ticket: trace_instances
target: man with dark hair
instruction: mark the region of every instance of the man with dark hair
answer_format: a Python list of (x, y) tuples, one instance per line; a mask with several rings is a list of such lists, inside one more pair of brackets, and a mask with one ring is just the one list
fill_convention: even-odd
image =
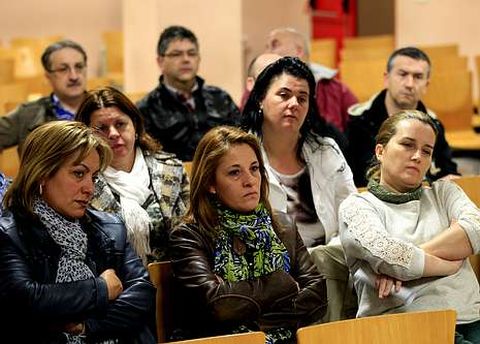
[(369, 101), (354, 105), (349, 108), (350, 121), (347, 130), (347, 136), (349, 144), (347, 159), (354, 175), (354, 180), (357, 187), (362, 187), (367, 184), (366, 173), (374, 158), (375, 138), (382, 123), (389, 116), (403, 110), (409, 110), (414, 109), (419, 110), (430, 115), (436, 124), (439, 131), (432, 159), (432, 166), (426, 177), (431, 180), (458, 175), (457, 166), (453, 161), (451, 150), (446, 140), (444, 127), (431, 110), (427, 109), (421, 101), (422, 96), (426, 93), (430, 78), (431, 62), (427, 55), (419, 49), (414, 47), (406, 47), (394, 51), (388, 59), (384, 80), (385, 89), (372, 97)]
[(74, 116), (85, 96), (87, 67), (87, 56), (85, 51), (78, 43), (68, 40), (63, 40), (52, 44), (46, 48), (42, 55), (41, 60), (45, 72), (45, 76), (52, 88), (52, 94), (34, 101), (22, 104), (5, 116), (0, 117), (0, 150), (19, 144), (19, 150), (27, 135), (36, 127), (48, 121), (57, 120), (73, 120)]
[(239, 122), (240, 114), (237, 107), (229, 95), (220, 88), (203, 84), (204, 80), (197, 76), (200, 60), (198, 40), (193, 32), (182, 26), (173, 26), (166, 28), (161, 34), (157, 46), (157, 62), (162, 73), (159, 81), (159, 85), (137, 104), (144, 117), (146, 130), (154, 137), (161, 142), (165, 151), (175, 153), (180, 160), (191, 161), (198, 143), (202, 136), (210, 129), (219, 125), (235, 125)]

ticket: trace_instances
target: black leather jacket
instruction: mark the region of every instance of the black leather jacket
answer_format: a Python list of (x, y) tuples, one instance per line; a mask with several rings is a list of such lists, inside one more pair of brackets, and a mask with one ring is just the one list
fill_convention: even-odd
[(199, 141), (208, 130), (219, 125), (238, 125), (240, 118), (239, 110), (229, 95), (220, 88), (204, 84), (204, 80), (196, 76), (198, 88), (192, 94), (195, 101), (195, 110), (191, 112), (166, 88), (161, 77), (159, 82), (159, 86), (152, 91), (144, 98), (138, 102), (137, 106), (143, 115), (146, 131), (161, 143), (165, 151), (173, 153), (182, 161), (191, 161)]
[[(0, 307), (4, 315), (0, 333), (3, 338), (15, 338), (15, 343), (65, 343), (61, 328), (68, 323), (85, 322), (87, 342), (92, 343), (106, 339), (118, 339), (118, 343), (133, 343), (136, 339), (143, 343), (156, 343), (150, 328), (153, 323), (155, 299), (155, 290), (142, 263), (126, 240), (126, 229), (118, 218), (106, 213), (89, 210), (82, 220), (82, 226), (87, 233), (88, 243), (86, 263), (97, 277), (69, 283), (54, 283), (60, 256), (60, 250), (40, 222), (34, 219), (27, 219), (9, 211), (5, 212), (0, 220)], [(103, 278), (98, 277), (103, 271), (112, 267), (123, 284), (123, 292), (116, 300), (109, 302), (106, 283)]]
[(173, 271), (180, 288), (176, 299), (185, 302), (187, 312), (182, 312), (183, 327), (188, 329), (187, 334), (193, 336), (202, 336), (226, 333), (240, 324), (247, 324), (262, 330), (278, 327), (297, 328), (319, 320), (326, 311), (327, 302), (325, 281), (316, 270), (291, 218), (284, 214), (277, 217), (282, 227), (276, 233), (286, 246), (291, 259), (291, 272), (277, 271), (257, 279), (228, 283), (223, 281), (213, 272), (214, 260), (214, 242), (195, 224), (182, 224), (170, 234), (170, 245), (172, 252), (172, 263)]

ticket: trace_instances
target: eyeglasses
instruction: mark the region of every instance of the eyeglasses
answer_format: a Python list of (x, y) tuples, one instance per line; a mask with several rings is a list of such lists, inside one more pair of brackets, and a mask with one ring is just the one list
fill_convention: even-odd
[(47, 71), (50, 73), (56, 73), (62, 76), (65, 76), (75, 71), (76, 74), (80, 74), (83, 73), (87, 66), (83, 63), (78, 63), (73, 66), (65, 65), (62, 66), (56, 69), (54, 69)]
[(168, 57), (174, 59), (179, 59), (185, 55), (190, 58), (195, 58), (199, 56), (199, 52), (197, 50), (193, 50), (183, 51), (175, 50), (169, 53), (163, 54), (164, 57)]

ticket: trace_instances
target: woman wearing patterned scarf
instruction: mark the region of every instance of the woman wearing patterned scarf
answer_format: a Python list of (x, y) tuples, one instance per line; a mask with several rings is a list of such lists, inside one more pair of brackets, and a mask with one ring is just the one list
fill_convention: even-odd
[(163, 152), (159, 144), (145, 132), (142, 114), (126, 96), (112, 87), (105, 87), (89, 91), (75, 118), (91, 127), (107, 140), (113, 152), (113, 158), (110, 164), (97, 178), (95, 192), (90, 205), (97, 210), (118, 213), (126, 224), (129, 240), (145, 264), (152, 261), (168, 260), (167, 246), (169, 233), (178, 219), (185, 214), (188, 203), (189, 183), (182, 162), (175, 158), (174, 154)]
[(407, 110), (391, 116), (382, 125), (377, 136), (375, 152), (377, 161), (368, 174), (369, 180), (368, 191), (348, 197), (340, 206), (341, 230), (341, 239), (359, 298), (359, 308), (357, 316), (363, 316), (433, 309), (450, 308), (457, 311), (457, 326), (456, 343), (480, 343), (480, 296), (478, 282), (467, 257), (480, 252), (480, 211), (456, 184), (447, 180), (440, 180), (429, 186), (421, 184), (430, 166), (438, 128), (429, 116), (419, 111)]
[(174, 274), (183, 290), (181, 299), (188, 305), (188, 311), (182, 313), (183, 322), (180, 326), (189, 331), (192, 336), (259, 330), (266, 332), (268, 343), (293, 343), (297, 326), (306, 325), (319, 320), (326, 310), (326, 294), (325, 281), (319, 276), (293, 223), (286, 214), (273, 216), (268, 199), (268, 183), (259, 145), (254, 135), (233, 127), (217, 127), (208, 132), (200, 142), (192, 164), (190, 207), (185, 218), (185, 223), (177, 227), (170, 236), (170, 241)]
[(109, 214), (86, 209), (94, 191), (94, 181), (98, 173), (107, 166), (111, 158), (111, 151), (107, 144), (82, 123), (59, 121), (45, 124), (34, 130), (28, 137), (23, 147), (19, 172), (6, 194), (4, 200), (5, 210), (0, 222), (0, 301), (5, 316), (0, 326), (3, 337), (19, 343), (156, 343), (149, 328), (151, 323), (155, 292), (141, 261), (128, 242), (125, 227), (119, 219)]

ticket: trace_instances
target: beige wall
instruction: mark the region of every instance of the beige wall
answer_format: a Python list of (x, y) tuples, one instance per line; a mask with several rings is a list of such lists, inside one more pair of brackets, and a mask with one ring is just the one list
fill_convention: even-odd
[[(396, 0), (396, 37), (398, 47), (412, 44), (421, 45), (448, 43), (458, 43), (460, 48), (460, 53), (469, 57), (471, 71), (475, 70), (473, 59), (473, 55), (480, 55), (480, 27), (479, 23), (480, 7), (480, 1), (475, 0)], [(475, 99), (478, 93), (475, 88)]]
[(122, 24), (121, 6), (119, 0), (88, 0), (76, 1), (54, 0), (25, 0), (15, 1), (1, 0), (0, 5), (0, 39), (6, 46), (11, 37), (61, 35), (79, 42), (86, 50), (89, 60), (89, 75), (97, 75), (100, 67), (101, 45), (101, 33), (105, 31), (121, 30)]

